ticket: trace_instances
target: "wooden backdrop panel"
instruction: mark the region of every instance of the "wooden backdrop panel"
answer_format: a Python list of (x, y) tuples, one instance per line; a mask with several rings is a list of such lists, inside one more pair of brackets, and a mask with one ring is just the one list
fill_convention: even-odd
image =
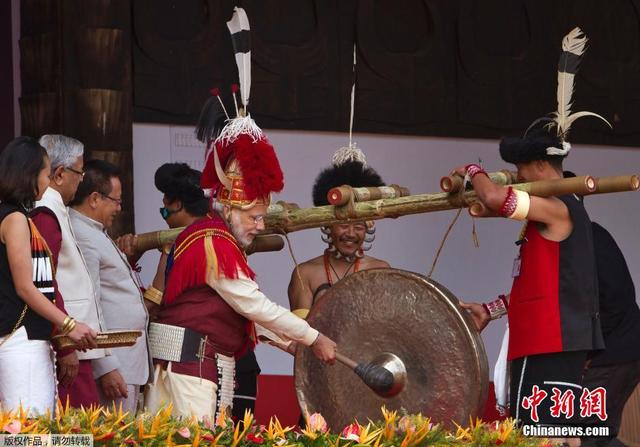
[(21, 0), (21, 37), (20, 41), (22, 90), (20, 100), (22, 119), (22, 133), (37, 138), (46, 133), (59, 133), (79, 139), (85, 145), (85, 159), (98, 158), (110, 160), (120, 167), (123, 187), (123, 208), (111, 231), (115, 234), (133, 231), (132, 130), (133, 102), (132, 98), (131, 15), (131, 0)]
[(573, 130), (572, 141), (622, 145), (640, 145), (640, 87), (637, 82), (640, 69), (640, 0), (569, 0), (560, 2), (553, 0), (213, 0), (192, 2), (138, 0), (133, 5), (134, 109), (136, 121), (194, 125), (211, 87), (221, 87), (229, 104), (229, 85), (238, 79), (226, 25), (235, 4), (245, 7), (251, 22), (253, 75), (250, 111), (262, 127), (270, 128), (345, 131), (348, 127), (353, 51), (358, 46), (355, 131), (426, 135), (497, 138), (505, 134), (521, 132), (531, 121), (555, 109), (557, 64), (562, 36), (575, 26), (581, 26), (590, 38), (589, 49), (577, 79), (574, 108), (599, 112), (616, 124), (612, 131), (595, 120), (582, 119)]

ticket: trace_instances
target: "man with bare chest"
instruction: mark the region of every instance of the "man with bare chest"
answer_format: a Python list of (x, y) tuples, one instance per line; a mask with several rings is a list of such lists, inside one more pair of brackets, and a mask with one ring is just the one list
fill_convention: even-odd
[[(294, 313), (304, 319), (313, 305), (331, 286), (347, 276), (361, 270), (390, 267), (388, 263), (365, 254), (370, 248), (375, 236), (375, 229), (373, 221), (339, 224), (321, 228), (322, 240), (329, 245), (324, 253), (299, 265), (292, 273), (288, 291), (290, 307)], [(384, 186), (382, 179), (373, 169), (367, 166), (362, 152), (358, 149), (345, 148), (337, 151), (332, 160), (332, 166), (322, 171), (316, 180), (313, 189), (314, 206), (328, 205), (327, 194), (330, 189), (337, 186), (346, 185), (354, 187), (365, 187)]]

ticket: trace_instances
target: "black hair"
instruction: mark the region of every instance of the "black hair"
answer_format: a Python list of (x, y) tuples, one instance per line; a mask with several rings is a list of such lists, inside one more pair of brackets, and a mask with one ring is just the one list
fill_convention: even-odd
[(500, 155), (505, 162), (513, 164), (526, 163), (537, 160), (545, 160), (551, 163), (557, 169), (562, 170), (562, 160), (566, 157), (562, 155), (551, 155), (547, 154), (547, 148), (552, 147), (563, 149), (562, 140), (557, 136), (549, 132), (545, 129), (535, 129), (530, 131), (523, 137), (504, 137), (500, 143)]
[(38, 192), (38, 177), (41, 171), (45, 166), (46, 151), (34, 138), (22, 136), (16, 138), (9, 143), (0, 154), (0, 201), (29, 209), (33, 208)]
[(330, 189), (338, 186), (347, 185), (354, 187), (376, 187), (385, 185), (382, 179), (376, 171), (369, 167), (365, 167), (361, 162), (355, 161), (347, 161), (338, 166), (332, 166), (323, 170), (318, 176), (315, 181), (312, 194), (314, 205), (317, 206), (328, 205), (327, 195)]
[(94, 191), (106, 196), (110, 194), (112, 190), (111, 179), (115, 177), (119, 178), (121, 170), (116, 166), (103, 160), (94, 159), (86, 162), (83, 167), (85, 174), (83, 180), (79, 185), (71, 206), (81, 205)]
[(170, 202), (177, 200), (181, 201), (185, 210), (193, 216), (201, 217), (207, 215), (209, 208), (209, 200), (205, 197), (200, 185), (201, 173), (184, 163), (166, 163), (159, 167), (155, 174), (154, 181), (156, 188), (163, 193)]

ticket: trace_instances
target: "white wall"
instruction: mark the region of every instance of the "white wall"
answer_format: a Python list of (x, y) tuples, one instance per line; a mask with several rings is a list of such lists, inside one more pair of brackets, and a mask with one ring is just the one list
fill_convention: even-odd
[[(488, 170), (508, 168), (499, 158), (496, 141), (372, 135), (356, 135), (354, 139), (367, 156), (369, 164), (376, 169), (387, 183), (396, 183), (409, 188), (412, 193), (439, 192), (439, 179), (454, 167), (481, 159)], [(522, 224), (501, 219), (475, 220), (481, 248), (474, 248), (471, 236), (472, 220), (464, 211), (446, 243), (433, 277), (462, 299), (485, 301), (509, 290), (511, 282), (510, 273), (516, 251), (515, 242)], [(162, 206), (161, 195), (153, 186), (153, 173), (164, 162), (185, 161), (201, 170), (204, 149), (193, 137), (192, 128), (141, 124), (135, 124), (133, 130), (134, 194), (136, 231), (142, 232), (165, 228), (157, 209)], [(386, 260), (394, 267), (426, 274), (429, 269), (438, 246), (455, 212), (447, 211), (378, 221), (376, 239), (371, 254)], [(302, 207), (311, 206), (311, 186), (321, 168), (327, 166), (334, 151), (347, 143), (347, 135), (335, 133), (272, 131), (267, 134), (277, 150), (285, 176), (285, 190), (274, 199), (297, 203)], [(607, 227), (617, 240), (625, 255), (636, 285), (640, 285), (640, 239), (637, 234), (640, 217), (640, 193), (626, 193), (588, 197), (586, 204), (592, 218)], [(599, 176), (640, 173), (640, 150), (628, 148), (609, 148), (590, 146), (575, 146), (564, 167), (580, 174)], [(258, 275), (258, 281), (264, 293), (284, 306), (288, 306), (286, 291), (293, 263), (286, 249), (277, 253), (251, 255), (250, 263)], [(319, 255), (325, 247), (321, 241), (319, 230), (307, 230), (289, 235), (298, 262)], [(269, 374), (292, 374), (292, 358), (272, 348), (261, 346), (257, 352), (263, 372)], [(495, 322), (483, 333), (490, 364), (495, 364), (505, 322)], [(143, 278), (148, 284), (154, 273), (158, 252), (149, 252), (142, 258)]]

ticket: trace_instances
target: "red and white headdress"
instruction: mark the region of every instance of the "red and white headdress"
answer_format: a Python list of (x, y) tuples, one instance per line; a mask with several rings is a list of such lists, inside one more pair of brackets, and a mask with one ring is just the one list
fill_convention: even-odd
[(218, 89), (211, 89), (212, 96), (204, 107), (196, 131), (198, 138), (207, 144), (208, 155), (201, 179), (201, 188), (210, 189), (213, 198), (222, 204), (242, 209), (248, 209), (258, 204), (269, 204), (271, 192), (280, 192), (284, 185), (283, 174), (274, 149), (262, 131), (248, 113), (251, 77), (250, 26), (244, 9), (235, 7), (233, 17), (227, 24), (230, 32), (239, 73), (240, 89), (240, 106), (236, 98), (237, 86), (232, 86), (232, 93), (236, 114), (235, 118), (230, 118), (223, 103)]

